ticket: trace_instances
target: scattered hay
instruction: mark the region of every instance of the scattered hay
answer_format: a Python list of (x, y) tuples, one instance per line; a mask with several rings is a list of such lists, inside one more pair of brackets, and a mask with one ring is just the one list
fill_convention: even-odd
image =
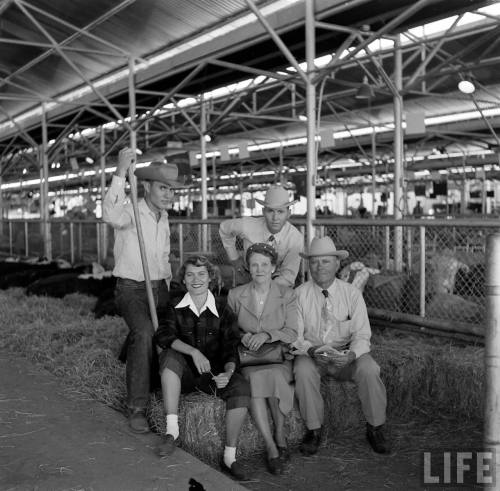
[(67, 386), (71, 387), (74, 394), (89, 396), (117, 409), (124, 407), (125, 392), (124, 379), (124, 366), (117, 359), (118, 350), (127, 330), (121, 318), (106, 317), (96, 320), (90, 312), (95, 299), (79, 294), (72, 294), (60, 299), (48, 297), (26, 296), (22, 289), (16, 288), (0, 292), (0, 347), (19, 353), (42, 366), (62, 379)]
[[(60, 377), (70, 392), (77, 397), (91, 397), (117, 409), (123, 409), (126, 394), (124, 365), (116, 359), (127, 330), (125, 323), (118, 317), (94, 318), (91, 312), (94, 299), (80, 294), (73, 294), (60, 299), (33, 296), (27, 297), (21, 288), (0, 291), (0, 347), (19, 353)], [(389, 420), (397, 417), (408, 420), (418, 414), (428, 414), (435, 418), (457, 418), (464, 422), (477, 423), (481, 421), (483, 412), (483, 347), (461, 346), (451, 341), (390, 333), (386, 332), (373, 336), (373, 356), (381, 367), (381, 374), (387, 388)], [(207, 394), (195, 393), (181, 398), (180, 415), (181, 440), (183, 448), (210, 464), (218, 463), (224, 444), (224, 402)], [(340, 383), (328, 380), (323, 385), (325, 400), (325, 436), (336, 435), (346, 429), (364, 424), (355, 387), (352, 383)], [(263, 442), (248, 417), (239, 441), (239, 451), (246, 455), (263, 450)], [(151, 397), (148, 417), (153, 428), (161, 433), (166, 429), (161, 393)], [(292, 445), (302, 438), (304, 427), (296, 408), (287, 420), (289, 441)]]

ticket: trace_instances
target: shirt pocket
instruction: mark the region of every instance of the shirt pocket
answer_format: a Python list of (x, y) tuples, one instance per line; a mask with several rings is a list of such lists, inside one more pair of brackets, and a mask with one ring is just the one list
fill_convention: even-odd
[(335, 321), (335, 331), (336, 331), (339, 338), (345, 339), (350, 338), (352, 330), (352, 320), (349, 319), (344, 321), (341, 321), (337, 319)]

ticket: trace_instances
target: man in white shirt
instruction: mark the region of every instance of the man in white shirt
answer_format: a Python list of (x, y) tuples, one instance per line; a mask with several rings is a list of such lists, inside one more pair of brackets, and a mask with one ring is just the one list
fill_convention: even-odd
[(295, 388), (301, 414), (306, 423), (307, 431), (300, 448), (303, 454), (311, 455), (316, 453), (319, 446), (324, 418), (324, 402), (320, 391), (321, 377), (328, 375), (342, 381), (353, 381), (357, 386), (358, 394), (367, 423), (367, 439), (374, 450), (379, 453), (389, 453), (389, 448), (382, 429), (386, 419), (386, 389), (380, 377), (380, 368), (369, 354), (371, 331), (365, 303), (360, 290), (348, 283), (335, 277), (340, 264), (340, 260), (348, 257), (348, 251), (337, 250), (330, 237), (313, 238), (308, 253), (302, 255), (309, 263), (311, 279), (296, 289), (298, 309), (298, 339), (295, 343), (294, 375), (296, 383)]
[[(149, 432), (149, 428), (145, 415), (150, 389), (150, 374), (154, 353), (153, 339), (154, 329), (151, 319), (145, 284), (145, 278), (140, 253), (138, 236), (132, 204), (126, 201), (125, 190), (126, 173), (136, 157), (132, 149), (124, 148), (119, 152), (117, 168), (103, 202), (103, 220), (115, 229), (114, 256), (115, 267), (112, 274), (117, 277), (115, 296), (117, 307), (129, 328), (126, 371), (127, 401), (129, 425), (132, 430), (139, 433)], [(138, 201), (138, 208), (145, 246), (145, 250), (154, 299), (158, 309), (167, 305), (168, 299), (168, 289), (172, 274), (169, 261), (170, 247), (170, 233), (167, 209), (173, 199), (174, 194), (173, 189), (182, 185), (178, 180), (178, 170), (176, 165), (159, 162), (151, 162), (149, 166), (138, 169), (134, 173), (144, 184), (144, 197)]]
[[(270, 187), (266, 193), (264, 201), (256, 199), (263, 207), (263, 217), (245, 217), (223, 221), (220, 225), (219, 232), (223, 245), (232, 264), (236, 271), (236, 284), (242, 284), (251, 281), (243, 258), (249, 246), (255, 243), (270, 243), (278, 253), (278, 260), (275, 273), (272, 278), (279, 284), (293, 287), (300, 267), (300, 254), (303, 250), (304, 244), (304, 237), (295, 226), (288, 221), (291, 214), (290, 208), (296, 201), (290, 201), (288, 192), (285, 188), (276, 185)], [(243, 256), (241, 256), (236, 247), (236, 237), (242, 238), (243, 244)]]

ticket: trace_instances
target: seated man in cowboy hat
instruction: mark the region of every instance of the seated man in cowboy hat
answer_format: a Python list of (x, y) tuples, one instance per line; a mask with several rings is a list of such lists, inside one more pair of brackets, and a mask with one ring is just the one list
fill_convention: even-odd
[(301, 452), (307, 455), (315, 454), (319, 446), (324, 418), (324, 404), (320, 389), (321, 377), (328, 375), (342, 381), (352, 381), (356, 384), (363, 412), (367, 421), (367, 438), (374, 451), (387, 454), (389, 450), (382, 428), (386, 418), (386, 389), (379, 375), (380, 369), (369, 353), (371, 332), (366, 306), (361, 291), (354, 286), (335, 277), (341, 261), (349, 256), (346, 250), (337, 250), (331, 238), (313, 238), (308, 252), (300, 255), (308, 260), (311, 279), (296, 289), (298, 312), (298, 339), (294, 344), (295, 349), (294, 370), (296, 396), (298, 400), (300, 413), (305, 421), (307, 431), (300, 448)]
[[(115, 293), (116, 304), (129, 329), (126, 351), (126, 377), (129, 426), (134, 431), (140, 433), (148, 432), (149, 428), (145, 415), (145, 411), (149, 396), (151, 367), (154, 359), (153, 340), (154, 328), (151, 320), (145, 284), (145, 277), (141, 257), (133, 207), (130, 202), (126, 202), (125, 189), (125, 182), (127, 171), (136, 158), (135, 152), (129, 148), (124, 148), (119, 152), (117, 168), (108, 191), (103, 201), (103, 220), (115, 229), (113, 276), (117, 277)], [(167, 306), (169, 285), (172, 275), (169, 259), (170, 251), (170, 233), (167, 209), (171, 204), (174, 194), (173, 189), (183, 185), (178, 179), (177, 165), (160, 162), (151, 162), (148, 166), (135, 170), (135, 174), (144, 184), (144, 197), (138, 201), (138, 211), (141, 224), (150, 279), (157, 308)]]
[(273, 185), (267, 190), (264, 201), (257, 199), (255, 200), (264, 207), (262, 217), (246, 217), (226, 220), (221, 223), (219, 233), (224, 247), (231, 262), (236, 270), (236, 284), (242, 284), (250, 281), (243, 259), (239, 254), (236, 248), (236, 238), (240, 237), (243, 242), (243, 257), (249, 246), (255, 243), (268, 243), (274, 247), (278, 254), (277, 266), (273, 278), (277, 283), (287, 286), (293, 287), (300, 267), (300, 258), (299, 254), (303, 251), (304, 237), (288, 220), (291, 214), (290, 208), (296, 201), (290, 201), (288, 191), (281, 186)]

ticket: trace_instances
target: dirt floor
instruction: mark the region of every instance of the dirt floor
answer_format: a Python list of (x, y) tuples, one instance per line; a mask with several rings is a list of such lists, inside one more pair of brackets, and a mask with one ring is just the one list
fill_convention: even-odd
[[(189, 478), (195, 477), (208, 490), (242, 489), (239, 485), (182, 451), (177, 452), (167, 460), (160, 460), (153, 451), (158, 439), (158, 435), (137, 436), (128, 432), (123, 415), (96, 402), (78, 400), (63, 390), (58, 379), (16, 355), (0, 351), (0, 490), (51, 490), (187, 490)], [(362, 430), (336, 435), (333, 440), (327, 441), (316, 456), (305, 458), (295, 448), (285, 475), (277, 477), (267, 473), (262, 454), (244, 461), (251, 480), (241, 484), (250, 490), (329, 490), (444, 489), (440, 485), (425, 486), (423, 475), (423, 452), (434, 450), (437, 457), (442, 449), (450, 451), (479, 448), (481, 443), (481, 428), (477, 425), (462, 425), (456, 421), (436, 418), (432, 415), (423, 414), (413, 421), (393, 421), (387, 426), (394, 451), (388, 456), (377, 455), (369, 448)], [(433, 468), (433, 474), (442, 475), (438, 461)], [(466, 489), (472, 489), (474, 485), (466, 474)], [(465, 487), (447, 485), (445, 489), (460, 489)]]

